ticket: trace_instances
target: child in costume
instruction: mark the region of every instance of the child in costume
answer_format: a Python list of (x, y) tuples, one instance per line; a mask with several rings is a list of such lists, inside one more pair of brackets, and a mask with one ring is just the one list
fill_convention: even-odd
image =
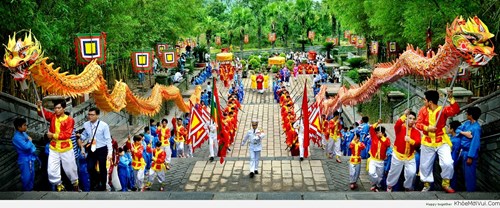
[(147, 187), (151, 187), (154, 183), (154, 179), (157, 178), (159, 183), (161, 184), (160, 189), (160, 191), (164, 191), (165, 182), (165, 178), (166, 166), (165, 167), (166, 152), (161, 148), (161, 144), (158, 144), (156, 148), (153, 150), (153, 154), (152, 165), (149, 175), (149, 180), (147, 184)]
[(350, 144), (349, 148), (351, 149), (352, 154), (350, 158), (349, 170), (350, 182), (350, 189), (353, 190), (358, 187), (357, 186), (357, 181), (359, 177), (361, 164), (361, 151), (366, 148), (365, 147), (364, 143), (360, 142), (360, 134), (356, 133), (353, 140)]
[(120, 147), (118, 150), (119, 154), (118, 173), (119, 178), (122, 189), (121, 191), (124, 192), (128, 191), (127, 189), (129, 182), (129, 172), (128, 168), (129, 168), (131, 162), (130, 158), (125, 155), (126, 150), (127, 152), (127, 148), (126, 146), (122, 148)]

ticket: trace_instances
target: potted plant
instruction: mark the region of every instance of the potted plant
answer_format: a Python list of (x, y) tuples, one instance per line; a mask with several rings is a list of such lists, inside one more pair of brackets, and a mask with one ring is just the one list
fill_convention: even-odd
[(325, 61), (327, 63), (333, 63), (333, 59), (330, 58), (330, 53), (334, 46), (333, 42), (325, 42), (322, 49), (325, 51), (326, 51), (327, 55)]
[(197, 68), (202, 68), (206, 66), (205, 54), (209, 52), (207, 47), (204, 45), (199, 45), (194, 48), (193, 47), (193, 52), (198, 58), (198, 62), (195, 64)]

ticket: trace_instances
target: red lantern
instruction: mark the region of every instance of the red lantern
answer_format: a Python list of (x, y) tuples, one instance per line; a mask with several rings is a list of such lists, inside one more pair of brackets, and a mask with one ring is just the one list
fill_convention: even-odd
[(244, 36), (244, 43), (247, 44), (249, 43), (249, 36), (250, 35), (246, 34)]
[(396, 46), (397, 48), (396, 42), (390, 42), (389, 47), (389, 51), (392, 53), (396, 52)]
[(350, 40), (350, 44), (355, 45), (357, 45), (357, 41), (358, 37), (355, 35), (351, 35), (350, 38), (351, 36)]
[(215, 41), (217, 45), (221, 45), (221, 37), (217, 36), (215, 39)]
[(378, 54), (379, 45), (378, 41), (372, 41), (371, 44), (371, 54), (375, 55)]
[(268, 36), (268, 38), (270, 42), (274, 42), (276, 39), (276, 33), (269, 33)]
[(365, 38), (362, 37), (358, 37), (357, 43), (356, 46), (358, 48), (364, 48), (365, 46)]

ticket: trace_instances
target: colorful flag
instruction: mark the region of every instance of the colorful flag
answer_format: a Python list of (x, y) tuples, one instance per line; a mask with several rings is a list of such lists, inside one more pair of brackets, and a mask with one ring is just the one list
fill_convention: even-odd
[(212, 91), (213, 96), (211, 100), (211, 117), (212, 119), (215, 123), (217, 127), (217, 134), (219, 146), (218, 151), (218, 156), (220, 157), (220, 161), (221, 165), (224, 161), (224, 157), (226, 156), (228, 146), (229, 146), (228, 142), (229, 142), (227, 137), (228, 136), (223, 134), (223, 129), (221, 116), (220, 103), (219, 99), (218, 94), (217, 86), (215, 77), (213, 77)]
[(161, 53), (160, 58), (161, 64), (163, 68), (175, 68), (177, 65), (178, 54), (177, 53), (177, 49), (172, 49), (174, 50), (165, 50)]
[(152, 52), (148, 51), (145, 51), (139, 50), (131, 53), (131, 58), (132, 68), (136, 73), (141, 72), (151, 72), (151, 71), (153, 67), (153, 63), (152, 58), (153, 60)]
[(196, 104), (194, 108), (193, 106), (190, 111), (190, 122), (188, 128), (188, 140), (191, 140), (193, 145), (193, 151), (201, 146), (208, 138), (208, 131), (207, 127), (209, 121), (205, 119), (209, 118), (203, 114), (208, 114), (205, 109), (201, 108), (200, 104)]
[(97, 59), (97, 64), (102, 64), (106, 62), (106, 35), (105, 31), (100, 33), (79, 33), (75, 35), (77, 36), (74, 40), (76, 59), (77, 63), (82, 65), (87, 64), (92, 60)]
[(310, 127), (309, 123), (309, 119), (305, 119), (305, 118), (309, 118), (308, 108), (307, 89), (307, 79), (306, 82), (304, 84), (304, 90), (302, 104), (302, 113), (304, 128), (304, 139), (303, 143), (304, 151), (304, 157), (307, 158), (309, 154), (308, 152), (309, 142), (309, 131)]
[(321, 136), (322, 138), (320, 119), (320, 110), (319, 106), (316, 101), (314, 103), (310, 105), (308, 109), (310, 126), (309, 133), (311, 139), (314, 143), (318, 145), (318, 147), (320, 146)]

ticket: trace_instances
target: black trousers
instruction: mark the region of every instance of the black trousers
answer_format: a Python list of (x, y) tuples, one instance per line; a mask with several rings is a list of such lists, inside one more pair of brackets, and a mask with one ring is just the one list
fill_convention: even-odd
[[(97, 148), (94, 153), (93, 151), (88, 153), (87, 161), (88, 165), (87, 167), (90, 177), (91, 186), (91, 190), (100, 191), (106, 191), (107, 173), (106, 163), (108, 151), (107, 146), (103, 146), (103, 147)], [(96, 167), (97, 160), (99, 163), (99, 172), (97, 172)]]

